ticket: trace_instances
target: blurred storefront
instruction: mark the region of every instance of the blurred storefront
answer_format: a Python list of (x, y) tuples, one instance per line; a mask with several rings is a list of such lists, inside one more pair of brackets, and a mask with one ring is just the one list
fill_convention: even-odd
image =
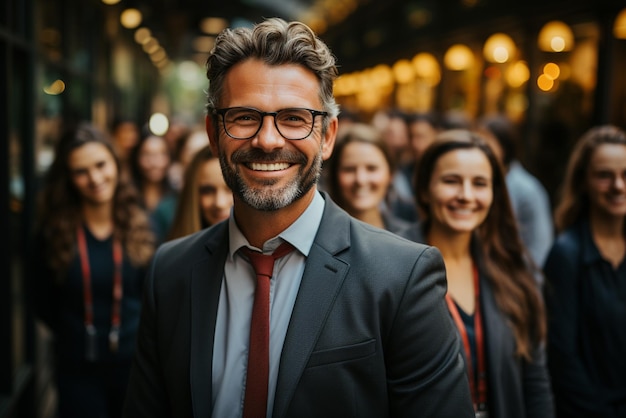
[(604, 122), (626, 127), (626, 80), (622, 75), (626, 68), (626, 5), (621, 1), (568, 1), (490, 2), (478, 0), (452, 2), (400, 2), (405, 6), (379, 10), (376, 16), (364, 15), (358, 25), (349, 18), (342, 25), (328, 31), (325, 36), (330, 39), (336, 51), (342, 51), (343, 73), (336, 85), (336, 94), (343, 107), (370, 115), (385, 109), (397, 107), (407, 111), (463, 114), (470, 120), (492, 113), (505, 113), (520, 125), (523, 141), (518, 145), (523, 161), (544, 183), (552, 198), (556, 198), (567, 156), (575, 140), (589, 127)]
[(38, 261), (29, 259), (29, 253), (33, 246), (31, 233), (36, 217), (36, 193), (40, 176), (52, 161), (54, 144), (64, 123), (81, 120), (91, 120), (105, 130), (114, 118), (121, 114), (139, 119), (150, 109), (154, 87), (158, 79), (158, 70), (147, 60), (136, 60), (128, 42), (114, 32), (120, 29), (115, 16), (100, 1), (64, 0), (9, 0), (2, 3), (0, 14), (0, 87), (2, 102), (0, 109), (1, 166), (0, 187), (3, 204), (0, 215), (4, 242), (0, 266), (0, 417), (27, 417), (46, 416), (54, 401), (50, 383), (51, 379), (49, 342), (43, 329), (37, 328), (28, 305), (28, 288), (29, 266)]
[(353, 15), (341, 25), (327, 30), (325, 36), (339, 53), (342, 75), (336, 84), (336, 95), (342, 106), (369, 116), (384, 109), (399, 108), (409, 112), (435, 112), (439, 114), (463, 114), (470, 120), (491, 113), (505, 113), (518, 123), (523, 134), (519, 151), (524, 162), (544, 183), (554, 200), (557, 195), (567, 157), (575, 140), (592, 125), (606, 123), (626, 127), (626, 80), (622, 75), (626, 66), (626, 6), (623, 1), (603, 0), (594, 2), (568, 1), (489, 2), (482, 0), (468, 0), (452, 2), (396, 2), (396, 7), (377, 10), (374, 14), (362, 12), (359, 20)]
[[(554, 199), (571, 145), (582, 132), (595, 124), (612, 123), (626, 128), (626, 6), (623, 0), (498, 2), (483, 0), (417, 1), (338, 0), (324, 3), (324, 12), (312, 7), (304, 20), (319, 31), (338, 57), (341, 75), (335, 89), (339, 104), (368, 118), (382, 110), (396, 108), (412, 111), (460, 112), (471, 118), (494, 112), (505, 112), (521, 125), (524, 134), (520, 149), (524, 162), (542, 180)], [(145, 122), (154, 111), (196, 122), (202, 114), (206, 81), (202, 77), (202, 62), (211, 46), (211, 36), (197, 37), (195, 49), (174, 57), (157, 48), (168, 41), (150, 35), (150, 28), (120, 22), (125, 2), (111, 5), (99, 0), (5, 0), (0, 8), (0, 160), (1, 232), (6, 241), (0, 260), (0, 417), (47, 417), (54, 404), (49, 365), (49, 342), (43, 329), (37, 327), (28, 307), (28, 279), (32, 241), (31, 232), (36, 219), (36, 195), (39, 179), (53, 158), (53, 146), (64, 124), (89, 119), (106, 131), (118, 116)], [(210, 17), (211, 7), (191, 11), (202, 17)], [(154, 1), (173, 8), (176, 1)], [(201, 2), (181, 1), (189, 6)], [(233, 22), (233, 16), (220, 16)]]

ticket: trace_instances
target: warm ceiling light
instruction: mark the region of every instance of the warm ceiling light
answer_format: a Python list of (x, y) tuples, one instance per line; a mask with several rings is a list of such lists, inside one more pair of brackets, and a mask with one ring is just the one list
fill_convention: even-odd
[(439, 65), (436, 59), (432, 54), (428, 53), (419, 53), (413, 57), (412, 61), (415, 71), (418, 76), (426, 78), (431, 76), (439, 71)]
[(559, 66), (557, 64), (553, 63), (547, 63), (543, 68), (543, 74), (544, 74), (551, 79), (554, 80), (558, 79), (561, 71)]
[(207, 53), (211, 51), (215, 43), (215, 37), (211, 36), (199, 36), (194, 38), (192, 42), (193, 47), (195, 51), (203, 52)]
[(52, 83), (48, 86), (44, 87), (44, 92), (49, 95), (58, 95), (64, 92), (66, 87), (65, 83), (62, 80), (58, 79)]
[(120, 16), (120, 21), (123, 26), (128, 29), (133, 29), (137, 27), (141, 24), (142, 20), (142, 16), (141, 12), (137, 9), (133, 8), (125, 9)]
[(507, 35), (503, 33), (497, 33), (490, 36), (486, 41), (483, 50), (484, 58), (490, 62), (499, 63), (504, 63), (510, 60), (513, 56), (515, 54), (516, 48), (514, 41)]
[(551, 52), (560, 52), (572, 50), (574, 43), (574, 36), (572, 31), (568, 25), (560, 21), (552, 21), (545, 24), (538, 35), (538, 45), (541, 50)]
[(506, 69), (505, 77), (507, 81), (510, 86), (516, 88), (521, 86), (529, 80), (530, 76), (530, 71), (526, 62), (522, 61), (517, 61)]
[(538, 77), (537, 81), (537, 85), (541, 91), (550, 91), (554, 86), (554, 80), (545, 74), (543, 74)]
[(402, 84), (408, 83), (413, 80), (415, 75), (411, 62), (405, 59), (401, 59), (394, 64), (392, 68), (393, 73), (397, 83)]
[(151, 132), (155, 135), (159, 136), (164, 135), (167, 131), (169, 127), (169, 119), (163, 113), (158, 112), (151, 115), (149, 119), (149, 128)]
[(151, 37), (151, 31), (147, 28), (144, 27), (140, 28), (135, 31), (134, 38), (137, 43), (142, 44), (146, 43)]
[(444, 63), (447, 68), (454, 71), (459, 71), (466, 70), (472, 66), (474, 62), (474, 57), (473, 53), (469, 47), (465, 45), (461, 44), (455, 44), (450, 47), (446, 52), (444, 56)]
[(160, 48), (160, 45), (156, 38), (151, 37), (145, 42), (144, 42), (142, 47), (145, 52), (149, 54), (153, 53)]
[(393, 85), (394, 79), (393, 70), (387, 65), (383, 64), (379, 64), (371, 70), (371, 76), (374, 83), (377, 87), (385, 88)]
[(153, 65), (157, 68), (163, 70), (173, 62), (166, 58), (160, 61), (154, 62), (153, 61)]
[(151, 61), (156, 62), (162, 61), (163, 59), (167, 58), (167, 55), (165, 51), (161, 46), (157, 50), (149, 55), (151, 60)]
[(118, 3), (122, 0), (102, 0), (102, 4), (103, 3), (107, 5), (113, 5)]
[(626, 39), (626, 8), (624, 8), (617, 16), (614, 23), (613, 32), (615, 37), (619, 39)]
[(210, 34), (214, 34), (214, 35), (219, 33), (228, 26), (228, 22), (226, 19), (215, 17), (209, 17), (203, 19), (200, 24), (200, 29), (205, 33)]
[(412, 62), (416, 75), (423, 80), (429, 85), (434, 86), (440, 82), (441, 78), (441, 71), (440, 66), (436, 58), (431, 53), (419, 53), (413, 57)]
[(334, 88), (338, 95), (349, 95), (354, 94), (358, 92), (358, 81), (357, 77), (355, 73), (349, 73), (342, 75), (336, 79), (334, 84)]

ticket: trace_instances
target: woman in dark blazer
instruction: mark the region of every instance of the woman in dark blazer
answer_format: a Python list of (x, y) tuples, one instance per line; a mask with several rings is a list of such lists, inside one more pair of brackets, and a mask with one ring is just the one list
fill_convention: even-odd
[(443, 254), (448, 279), (448, 307), (464, 342), (466, 367), (477, 417), (504, 418), (541, 418), (554, 416), (551, 389), (545, 362), (544, 344), (546, 329), (543, 303), (527, 253), (521, 243), (509, 200), (502, 170), (490, 148), (477, 134), (464, 130), (452, 130), (441, 133), (422, 157), (415, 180), (416, 196), (421, 222), (413, 232), (412, 239), (438, 247)]
[(557, 206), (555, 220), (559, 234), (550, 252), (544, 267), (546, 280), (545, 295), (549, 321), (548, 366), (552, 377), (557, 416), (571, 418), (626, 418), (626, 168), (626, 132), (612, 126), (601, 126), (592, 129), (581, 138), (571, 155), (564, 184), (562, 198)]

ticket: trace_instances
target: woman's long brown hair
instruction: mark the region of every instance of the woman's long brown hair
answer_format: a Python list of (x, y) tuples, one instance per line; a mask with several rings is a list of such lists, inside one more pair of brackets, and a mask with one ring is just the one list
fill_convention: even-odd
[(582, 218), (588, 215), (589, 207), (589, 198), (585, 189), (587, 172), (592, 155), (600, 145), (611, 144), (626, 145), (626, 132), (612, 125), (604, 125), (590, 129), (581, 137), (575, 146), (569, 159), (565, 177), (561, 190), (561, 197), (555, 211), (555, 223), (557, 230), (561, 232)]
[(536, 269), (531, 260), (520, 238), (505, 182), (504, 172), (501, 165), (490, 147), (478, 134), (465, 130), (452, 130), (441, 133), (436, 140), (426, 151), (420, 160), (415, 180), (416, 198), (421, 219), (425, 220), (425, 229), (429, 229), (429, 216), (430, 210), (427, 197), (434, 167), (441, 156), (452, 151), (462, 149), (477, 149), (484, 153), (488, 160), (492, 169), (493, 202), (485, 221), (473, 232), (473, 241), (480, 257), (479, 262), (492, 286), (497, 305), (509, 320), (515, 337), (517, 354), (527, 359), (532, 358), (532, 349), (546, 340), (546, 321), (543, 301), (533, 273)]
[(57, 145), (54, 160), (44, 180), (44, 186), (41, 192), (37, 230), (42, 246), (44, 261), (53, 272), (57, 281), (62, 281), (67, 269), (76, 253), (76, 229), (82, 224), (81, 205), (81, 197), (72, 182), (67, 160), (73, 151), (86, 144), (94, 142), (104, 145), (114, 158), (118, 171), (118, 184), (114, 195), (113, 209), (114, 237), (120, 240), (131, 263), (138, 266), (146, 266), (154, 252), (155, 239), (150, 227), (148, 216), (141, 207), (135, 189), (120, 177), (120, 163), (109, 140), (100, 130), (89, 124), (83, 123), (65, 133)]

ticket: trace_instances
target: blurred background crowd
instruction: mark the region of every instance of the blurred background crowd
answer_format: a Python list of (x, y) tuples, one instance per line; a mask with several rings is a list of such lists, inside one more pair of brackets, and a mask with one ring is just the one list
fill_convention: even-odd
[[(511, 208), (540, 286), (553, 276), (555, 289), (565, 285), (554, 278), (575, 274), (563, 270), (568, 251), (556, 249), (557, 237), (575, 225), (592, 223), (591, 213), (617, 222), (604, 224), (602, 231), (621, 230), (618, 239), (595, 244), (614, 269), (589, 275), (614, 274), (614, 289), (585, 288), (584, 295), (598, 294), (611, 313), (597, 311), (593, 300), (570, 296), (579, 306), (546, 293), (548, 305), (569, 318), (587, 315), (602, 319), (607, 329), (584, 329), (595, 342), (584, 348), (585, 361), (605, 352), (609, 360), (626, 346), (623, 333), (614, 336), (619, 319), (626, 320), (626, 271), (624, 265), (624, 215), (616, 202), (602, 200), (601, 189), (616, 199), (626, 197), (625, 162), (620, 158), (604, 176), (587, 188), (587, 176), (601, 151), (622, 158), (626, 111), (626, 9), (623, 0), (532, 0), (525, 2), (478, 0), (303, 0), (292, 2), (261, 0), (217, 2), (194, 0), (7, 0), (0, 8), (0, 106), (2, 233), (6, 240), (0, 263), (0, 417), (52, 416), (59, 406), (51, 340), (63, 318), (48, 303), (56, 289), (45, 282), (67, 267), (75, 269), (77, 287), (82, 265), (68, 256), (67, 242), (74, 240), (73, 218), (83, 201), (102, 200), (122, 214), (103, 220), (93, 213), (93, 228), (83, 228), (87, 245), (99, 245), (98, 225), (103, 225), (102, 237), (120, 238), (134, 263), (119, 268), (138, 281), (124, 295), (137, 298), (144, 267), (159, 244), (227, 219), (233, 202), (204, 128), (206, 79), (204, 63), (217, 33), (227, 27), (248, 26), (270, 16), (301, 20), (313, 28), (337, 56), (340, 76), (335, 83), (335, 95), (341, 108), (338, 142), (332, 158), (325, 163), (320, 187), (352, 216), (410, 239), (425, 241), (423, 224), (434, 215), (425, 212), (416, 191), (420, 159), (438, 135), (458, 129), (471, 130), (486, 140), (502, 168)], [(80, 178), (93, 169), (106, 178), (111, 190), (89, 191)], [(624, 391), (601, 395), (626, 400), (624, 377), (612, 376), (608, 365), (597, 368)], [(573, 371), (560, 379), (574, 381), (584, 375), (581, 364), (564, 362), (557, 367)], [(75, 153), (88, 143), (100, 160), (91, 162)], [(600, 394), (579, 389), (580, 408), (594, 408), (585, 402)], [(553, 337), (559, 350), (570, 342), (566, 330)], [(622, 417), (626, 408), (623, 402), (614, 416), (598, 410), (596, 417)], [(103, 348), (125, 334), (101, 336)], [(564, 360), (568, 353), (556, 350), (553, 355)], [(588, 229), (581, 227), (582, 241), (588, 238)], [(110, 380), (125, 378), (123, 369)], [(35, 299), (38, 312), (30, 308)]]

